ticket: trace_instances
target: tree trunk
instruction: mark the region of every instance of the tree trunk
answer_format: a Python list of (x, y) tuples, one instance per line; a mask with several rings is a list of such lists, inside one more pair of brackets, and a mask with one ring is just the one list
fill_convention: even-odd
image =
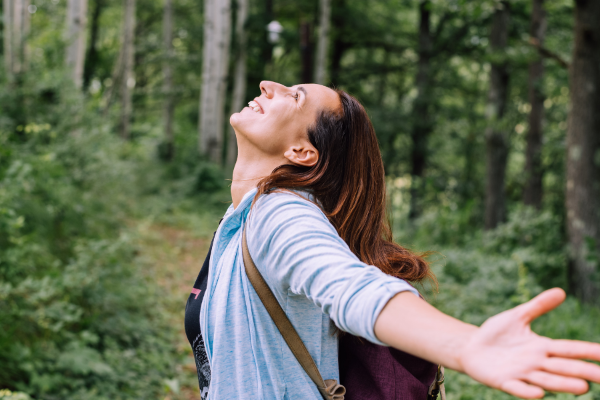
[(419, 5), (420, 20), (419, 25), (419, 40), (417, 74), (415, 80), (418, 92), (413, 107), (413, 125), (411, 135), (412, 142), (411, 161), (411, 178), (409, 219), (413, 220), (419, 216), (421, 211), (419, 201), (421, 196), (427, 153), (427, 141), (432, 129), (430, 112), (431, 92), (431, 53), (432, 49), (431, 18), (431, 2), (427, 0), (422, 0)]
[(600, 285), (598, 277), (600, 249), (600, 63), (600, 23), (600, 2), (592, 0), (577, 0), (575, 11), (575, 41), (570, 73), (570, 91), (571, 103), (567, 136), (567, 189), (566, 193), (567, 227), (570, 249), (570, 286), (575, 295), (584, 302), (599, 303)]
[[(485, 229), (492, 229), (504, 221), (506, 217), (505, 200), (505, 176), (509, 147), (508, 133), (501, 123), (505, 113), (508, 93), (509, 75), (506, 61), (492, 62), (486, 116), (488, 120), (488, 127), (485, 132), (486, 146), (486, 185), (485, 208)], [(490, 39), (491, 50), (499, 56), (503, 55), (507, 45), (508, 39), (510, 14), (508, 2), (502, 1), (493, 16)]]
[[(480, 99), (478, 94), (472, 94), (467, 96), (466, 109), (467, 120), (469, 125), (466, 137), (461, 145), (463, 150), (464, 166), (462, 174), (462, 182), (459, 186), (460, 203), (459, 207), (468, 207), (471, 202), (476, 198), (477, 188), (479, 180), (474, 178), (475, 177), (477, 161), (480, 156), (477, 151), (477, 143), (480, 132), (477, 131), (477, 126), (479, 119), (479, 115), (476, 110)], [(478, 73), (476, 79), (480, 79)]]
[(13, 12), (13, 0), (3, 0), (3, 53), (5, 65), (5, 68), (7, 75), (10, 75), (12, 71), (13, 50), (12, 47), (12, 25), (14, 21), (12, 16)]
[(301, 63), (302, 67), (301, 74), (301, 83), (312, 83), (312, 59), (311, 26), (310, 22), (302, 22), (300, 26), (300, 43)]
[(26, 43), (29, 32), (30, 20), (30, 13), (28, 12), (29, 0), (3, 0), (3, 6), (4, 44), (4, 53), (5, 65), (8, 77), (11, 79), (25, 70), (27, 62), (27, 54)]
[(323, 85), (326, 83), (327, 60), (330, 31), (331, 9), (331, 0), (320, 0), (320, 10), (319, 33), (317, 44), (315, 71), (315, 83)]
[(83, 79), (83, 85), (84, 89), (88, 88), (94, 73), (94, 69), (98, 62), (98, 56), (97, 45), (100, 21), (100, 17), (103, 5), (104, 5), (104, 0), (95, 0), (95, 5), (92, 14), (90, 26), (90, 43), (85, 60)]
[(229, 0), (205, 0), (204, 21), (204, 39), (203, 58), (202, 87), (200, 99), (199, 144), (199, 150), (202, 155), (206, 155), (211, 161), (219, 163), (222, 157), (222, 150), (224, 119), (224, 101), (226, 89), (231, 31), (231, 6)]
[(66, 25), (67, 47), (65, 57), (65, 63), (70, 73), (71, 78), (77, 87), (81, 88), (83, 77), (84, 65), (86, 46), (86, 40), (87, 0), (68, 0), (67, 7), (67, 18)]
[(173, 114), (174, 114), (173, 82), (171, 62), (173, 62), (173, 46), (172, 42), (173, 38), (173, 13), (172, 0), (165, 0), (163, 18), (164, 59), (163, 62), (163, 76), (164, 108), (163, 112), (164, 134), (164, 146), (162, 154), (163, 158), (167, 161), (171, 161), (174, 154)]
[[(234, 77), (234, 86), (233, 90), (230, 115), (241, 110), (243, 106), (246, 94), (246, 69), (247, 53), (246, 49), (247, 43), (246, 23), (247, 23), (249, 3), (248, 0), (237, 0), (237, 11), (236, 30), (235, 30), (237, 46)], [(233, 127), (229, 126), (229, 132), (227, 158), (227, 165), (232, 167), (235, 163), (237, 158), (237, 141)]]
[(134, 45), (135, 23), (135, 9), (136, 7), (135, 0), (124, 0), (125, 4), (123, 32), (122, 57), (122, 70), (120, 86), (121, 96), (121, 112), (119, 132), (122, 138), (128, 139), (130, 135), (130, 126), (132, 114), (132, 91), (135, 86), (134, 65), (134, 55), (135, 49)]
[(344, 30), (345, 30), (344, 26), (348, 22), (345, 13), (346, 5), (345, 0), (333, 0), (332, 9), (332, 25), (336, 28), (333, 32), (333, 45), (331, 61), (331, 66), (330, 81), (335, 85), (338, 81), (341, 70), (341, 60), (347, 49), (350, 49), (350, 44), (347, 40)]
[(103, 93), (103, 100), (104, 106), (103, 115), (106, 117), (113, 102), (115, 98), (118, 94), (121, 88), (121, 84), (119, 83), (123, 80), (124, 48), (122, 44), (117, 56), (117, 60), (114, 62), (111, 75), (111, 79), (112, 83)]
[[(529, 129), (526, 140), (526, 154), (525, 173), (526, 181), (523, 196), (523, 201), (526, 205), (530, 205), (539, 209), (541, 206), (543, 190), (542, 184), (543, 172), (541, 162), (542, 140), (543, 133), (542, 128), (544, 113), (544, 96), (541, 89), (544, 69), (543, 64), (543, 58), (540, 53), (536, 60), (531, 63), (529, 67), (529, 101), (531, 106), (531, 110), (529, 116)], [(531, 38), (539, 44), (538, 50), (543, 44), (547, 25), (544, 7), (544, 0), (533, 0), (533, 8), (531, 22)]]
[(265, 26), (263, 43), (262, 50), (263, 72), (263, 76), (267, 76), (268, 69), (272, 59), (274, 44), (269, 42), (268, 36), (269, 34), (266, 28), (267, 24), (274, 20), (273, 5), (273, 0), (264, 0), (264, 21), (266, 21)]

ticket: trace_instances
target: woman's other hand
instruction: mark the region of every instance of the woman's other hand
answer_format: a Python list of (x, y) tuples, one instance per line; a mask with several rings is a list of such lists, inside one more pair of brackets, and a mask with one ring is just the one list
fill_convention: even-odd
[(485, 385), (502, 390), (518, 397), (530, 399), (544, 397), (544, 390), (582, 394), (589, 390), (587, 381), (600, 382), (600, 366), (582, 360), (600, 361), (600, 344), (567, 340), (554, 340), (540, 336), (531, 331), (530, 325), (533, 320), (559, 306), (566, 298), (563, 290), (556, 288), (544, 292), (528, 302), (490, 318), (479, 328), (448, 316), (411, 293), (405, 292), (398, 294), (390, 300), (379, 315), (374, 327), (376, 337), (386, 344), (430, 361), (467, 374)]
[(544, 292), (528, 302), (490, 318), (474, 333), (465, 345), (459, 360), (464, 372), (480, 382), (521, 398), (543, 398), (544, 390), (583, 394), (589, 390), (587, 381), (600, 382), (600, 366), (580, 360), (584, 359), (600, 361), (600, 344), (567, 340), (554, 340), (538, 335), (531, 330), (530, 325), (533, 320), (554, 309), (562, 303), (566, 296), (562, 289), (555, 288)]

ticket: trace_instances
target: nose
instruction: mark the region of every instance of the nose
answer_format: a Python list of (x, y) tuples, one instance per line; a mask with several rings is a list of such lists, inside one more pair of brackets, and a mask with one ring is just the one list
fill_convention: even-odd
[(285, 86), (275, 82), (269, 81), (261, 81), (259, 86), (261, 91), (268, 99), (272, 99), (274, 95), (277, 91), (285, 90), (286, 88)]

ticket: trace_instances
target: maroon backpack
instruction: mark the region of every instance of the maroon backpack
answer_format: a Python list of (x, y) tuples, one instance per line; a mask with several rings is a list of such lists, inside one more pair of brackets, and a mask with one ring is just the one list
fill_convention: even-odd
[[(422, 400), (437, 399), (440, 392), (439, 386), (431, 387), (434, 380), (443, 382), (443, 374), (438, 377), (438, 366), (425, 360), (393, 348), (376, 345), (368, 341), (349, 334), (341, 334), (339, 341), (339, 361), (340, 383), (344, 385), (346, 389), (345, 400)], [(446, 396), (442, 388), (442, 399)]]
[(441, 400), (445, 400), (444, 373), (444, 368), (423, 359), (393, 348), (381, 346), (349, 334), (341, 334), (339, 341), (339, 356), (340, 382), (345, 385), (347, 392), (344, 400), (436, 400), (441, 393)]

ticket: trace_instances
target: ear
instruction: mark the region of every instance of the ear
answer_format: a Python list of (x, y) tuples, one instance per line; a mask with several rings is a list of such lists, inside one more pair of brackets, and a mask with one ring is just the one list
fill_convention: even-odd
[(293, 146), (288, 149), (284, 154), (285, 157), (294, 164), (304, 166), (310, 167), (314, 166), (317, 162), (319, 157), (318, 152), (310, 143), (305, 143), (301, 146)]

